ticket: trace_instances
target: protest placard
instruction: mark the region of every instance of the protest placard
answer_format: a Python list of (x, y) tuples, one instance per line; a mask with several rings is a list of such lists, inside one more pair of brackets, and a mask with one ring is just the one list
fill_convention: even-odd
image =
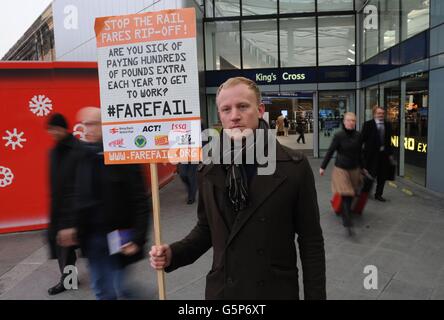
[[(161, 245), (159, 186), (158, 182), (157, 163), (196, 162), (200, 160), (201, 148), (201, 132), (196, 39), (196, 21), (194, 8), (179, 9), (130, 15), (97, 18), (95, 24), (98, 58), (103, 139), (105, 164), (150, 163), (155, 243)], [(158, 274), (159, 298), (165, 299), (164, 273), (160, 270)]]
[(200, 133), (201, 129), (200, 116), (196, 39), (196, 25), (195, 12), (193, 8), (180, 9), (121, 16), (97, 18), (95, 25), (98, 54), (104, 152), (106, 164), (178, 162), (199, 161), (201, 144)]

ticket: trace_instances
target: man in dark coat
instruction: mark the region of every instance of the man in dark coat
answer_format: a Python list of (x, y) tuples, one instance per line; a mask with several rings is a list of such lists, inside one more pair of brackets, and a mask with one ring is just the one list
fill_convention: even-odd
[(51, 116), (47, 124), (47, 130), (56, 143), (55, 147), (51, 150), (49, 159), (50, 161), (50, 194), (51, 198), (50, 205), (50, 221), (48, 231), (48, 239), (50, 250), (51, 259), (57, 259), (61, 275), (60, 281), (54, 286), (48, 289), (49, 295), (54, 295), (65, 291), (64, 280), (68, 273), (64, 272), (66, 266), (75, 266), (76, 258), (75, 247), (62, 247), (56, 244), (56, 236), (60, 226), (60, 220), (65, 212), (69, 209), (64, 201), (67, 190), (66, 186), (73, 178), (74, 158), (72, 153), (79, 141), (68, 132), (68, 125), (64, 116), (58, 113)]
[(299, 136), (297, 140), (297, 143), (301, 143), (298, 141), (302, 140), (302, 143), (305, 144), (305, 121), (303, 119), (299, 119), (297, 122), (297, 125), (296, 130), (298, 134), (299, 132)]
[[(305, 299), (325, 299), (325, 253), (313, 174), (307, 159), (300, 153), (282, 146), (276, 140), (276, 149), (273, 158), (276, 166), (273, 174), (265, 175), (259, 174), (259, 162), (237, 165), (233, 162), (220, 164), (212, 163), (201, 167), (198, 175), (199, 193), (197, 214), (198, 222), (191, 232), (182, 240), (170, 245), (153, 246), (150, 252), (152, 268), (163, 269), (168, 272), (192, 263), (212, 247), (213, 251), (213, 262), (212, 267), (206, 278), (206, 299), (299, 299), (297, 256), (295, 237), (297, 233), (302, 267)], [(261, 119), (266, 107), (261, 102), (260, 91), (254, 82), (246, 78), (238, 77), (229, 79), (219, 88), (216, 99), (220, 118), (225, 132), (234, 141), (240, 138), (233, 130), (238, 129), (242, 134), (249, 131), (257, 137), (260, 128), (267, 132), (267, 123)]]
[(390, 123), (384, 120), (385, 110), (379, 106), (375, 106), (373, 109), (373, 115), (374, 119), (365, 122), (363, 126), (362, 133), (364, 168), (368, 171), (370, 175), (377, 179), (377, 184), (375, 194), (375, 199), (384, 202), (387, 200), (382, 197), (384, 189), (385, 182), (390, 174), (390, 166), (392, 166), (394, 162), (393, 155), (393, 149), (391, 145), (392, 128)]
[[(62, 223), (63, 228), (58, 235), (61, 244), (67, 246), (78, 243), (87, 259), (91, 276), (92, 287), (98, 300), (111, 300), (130, 297), (125, 284), (125, 267), (143, 258), (148, 229), (150, 223), (149, 214), (150, 205), (141, 166), (137, 165), (104, 165), (103, 148), (101, 137), (100, 109), (93, 107), (86, 107), (79, 112), (79, 119), (87, 128), (85, 137), (87, 142), (81, 145), (76, 155), (77, 160), (75, 184), (70, 199), (74, 208)], [(110, 244), (116, 238), (118, 242), (118, 251), (114, 252)]]

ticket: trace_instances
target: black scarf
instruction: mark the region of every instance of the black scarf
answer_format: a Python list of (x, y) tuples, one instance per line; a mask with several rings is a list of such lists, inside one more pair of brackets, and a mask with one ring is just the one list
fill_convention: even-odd
[(347, 129), (343, 123), (342, 124), (342, 128), (344, 132), (348, 135), (353, 135), (356, 131), (355, 127), (354, 129)]
[[(243, 143), (241, 149), (233, 149), (233, 144), (229, 153), (231, 164), (223, 164), (226, 171), (225, 185), (228, 193), (228, 199), (235, 213), (245, 209), (248, 205), (248, 175), (247, 173), (245, 159), (247, 151), (252, 152), (256, 156), (255, 148), (256, 144), (256, 132), (254, 132), (254, 141), (250, 146)], [(258, 129), (264, 130), (265, 147), (267, 146), (268, 138), (267, 140), (269, 127), (266, 121), (259, 119)], [(242, 164), (236, 164), (235, 160), (242, 156)], [(223, 151), (221, 147), (222, 164), (224, 157)], [(222, 129), (221, 138), (224, 133)], [(255, 160), (255, 164), (256, 166), (256, 158)]]

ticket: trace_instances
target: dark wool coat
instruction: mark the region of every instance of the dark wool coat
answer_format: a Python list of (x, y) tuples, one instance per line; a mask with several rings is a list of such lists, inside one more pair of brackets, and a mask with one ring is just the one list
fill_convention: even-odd
[[(364, 166), (372, 176), (376, 177), (379, 173), (388, 176), (390, 172), (390, 165), (389, 156), (393, 154), (393, 148), (391, 145), (392, 128), (390, 123), (386, 121), (384, 123), (385, 127), (384, 142), (383, 161), (379, 161), (379, 152), (381, 145), (381, 143), (376, 123), (374, 120), (369, 120), (364, 123), (361, 133), (363, 148), (363, 158)], [(379, 163), (382, 163), (383, 167), (379, 168)]]
[(199, 171), (199, 188), (198, 221), (196, 225), (186, 238), (171, 245), (172, 253), (172, 264), (164, 270), (168, 272), (185, 265), (191, 264), (212, 247), (213, 251), (213, 262), (212, 267), (206, 278), (206, 299), (299, 299), (297, 256), (295, 238), (297, 234), (303, 273), (304, 295), (305, 299), (326, 299), (325, 276), (325, 257), (323, 236), (320, 225), (318, 205), (313, 173), (307, 159), (301, 154), (277, 144), (276, 172), (272, 175), (255, 175), (252, 179), (249, 192), (250, 203), (247, 209), (239, 212), (230, 232), (222, 217), (216, 201), (216, 193), (225, 193), (225, 173), (221, 165), (209, 164)]
[(359, 168), (362, 167), (362, 140), (361, 136), (359, 132), (354, 130), (350, 131), (346, 131), (345, 129), (340, 131), (335, 134), (328, 150), (321, 165), (321, 169), (326, 169), (329, 163), (335, 152), (337, 152), (335, 162), (335, 166), (346, 170)]
[[(146, 242), (151, 221), (150, 210), (151, 202), (146, 187), (143, 171), (141, 165), (104, 165), (102, 162), (100, 172), (100, 187), (103, 201), (101, 223), (104, 228), (103, 232), (109, 233), (118, 229), (132, 229), (132, 241), (142, 249), (135, 256), (120, 256), (122, 264), (126, 265), (138, 261), (144, 257), (144, 246)], [(75, 182), (72, 186), (67, 201), (71, 209), (61, 223), (63, 228), (77, 228), (80, 245), (83, 252), (87, 251), (86, 239), (92, 234), (98, 231), (91, 227), (91, 215), (97, 207), (96, 201), (92, 195), (94, 192), (91, 170), (92, 155), (84, 149), (83, 142), (77, 150), (76, 157)]]
[(48, 239), (50, 251), (50, 255), (52, 259), (57, 259), (56, 250), (56, 237), (57, 233), (60, 229), (60, 222), (63, 216), (69, 208), (67, 204), (64, 200), (69, 191), (68, 186), (73, 183), (74, 177), (74, 168), (75, 162), (73, 152), (79, 142), (76, 138), (69, 134), (66, 138), (56, 144), (56, 146), (50, 151), (49, 160), (49, 165), (50, 201), (50, 215), (48, 231)]

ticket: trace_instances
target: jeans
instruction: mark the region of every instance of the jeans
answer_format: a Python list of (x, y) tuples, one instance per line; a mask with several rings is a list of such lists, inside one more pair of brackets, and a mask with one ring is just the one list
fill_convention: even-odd
[(97, 300), (116, 300), (119, 298), (125, 298), (127, 295), (124, 287), (125, 273), (125, 269), (119, 261), (118, 255), (109, 255), (108, 243), (106, 235), (102, 234), (93, 234), (88, 237), (87, 244), (86, 256), (88, 260), (92, 289), (95, 294)]

